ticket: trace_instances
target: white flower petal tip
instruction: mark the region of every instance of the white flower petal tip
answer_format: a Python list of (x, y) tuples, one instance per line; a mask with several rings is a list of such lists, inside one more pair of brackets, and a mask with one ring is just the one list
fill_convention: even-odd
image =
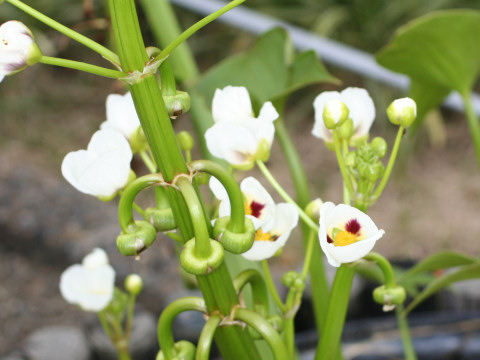
[(22, 23), (18, 21), (10, 21), (3, 23), (0, 27), (0, 82), (5, 75), (13, 74), (22, 70), (28, 66), (36, 63), (42, 56), (41, 52), (34, 40), (31, 31)]
[(101, 124), (100, 128), (105, 129), (109, 128), (117, 131), (123, 134), (127, 139), (131, 139), (133, 133), (137, 130), (140, 125), (140, 121), (137, 114), (132, 97), (131, 93), (128, 91), (125, 95), (113, 94), (108, 95), (106, 101), (106, 114), (107, 120)]
[(375, 118), (375, 109), (373, 101), (365, 89), (351, 87), (343, 90), (342, 92), (332, 91), (323, 92), (316, 97), (313, 104), (315, 112), (315, 119), (314, 126), (312, 130), (312, 134), (317, 137), (322, 139), (327, 142), (333, 142), (332, 132), (325, 125), (323, 117), (326, 103), (332, 100), (338, 100), (347, 106), (349, 113), (349, 118), (353, 120), (354, 134), (352, 140), (368, 135), (371, 126)]
[(319, 237), (320, 245), (327, 258), (330, 265), (338, 267), (343, 263), (350, 263), (360, 259), (369, 253), (373, 248), (375, 244), (384, 234), (384, 230), (379, 230), (370, 217), (361, 211), (355, 208), (345, 204), (335, 205), (330, 202), (326, 202), (322, 207), (320, 213), (320, 222)]
[(256, 119), (253, 112), (247, 88), (228, 86), (223, 89), (217, 89), (212, 102), (212, 112), (215, 123), (205, 134), (207, 146), (212, 155), (225, 160), (237, 168), (245, 170), (253, 167), (255, 160), (268, 158), (270, 148), (273, 141), (275, 129), (272, 122), (278, 117), (278, 113), (270, 102), (264, 103), (259, 115)]
[(255, 240), (253, 246), (246, 252), (241, 255), (248, 260), (257, 261), (261, 261), (273, 257), (278, 251), (284, 247), (293, 229), (297, 226), (299, 216), (297, 208), (294, 205), (285, 203), (281, 203), (277, 205), (276, 204), (274, 220), (272, 226), (269, 226), (269, 230), (266, 230), (263, 226), (258, 229), (255, 234)]
[(65, 179), (80, 192), (101, 198), (106, 199), (113, 197), (117, 191), (123, 188), (129, 180), (130, 172), (130, 162), (132, 158), (132, 152), (128, 142), (123, 135), (116, 131), (109, 129), (104, 129), (96, 132), (92, 137), (87, 149), (71, 152), (66, 155), (62, 163), (62, 173)]
[(113, 268), (108, 264), (108, 258), (106, 254), (102, 249), (96, 248), (84, 258), (82, 264), (76, 264), (69, 267), (62, 273), (60, 281), (60, 290), (62, 295), (67, 302), (80, 306), (83, 310), (88, 311), (97, 312), (102, 310), (109, 304), (112, 299), (114, 290), (115, 272)]

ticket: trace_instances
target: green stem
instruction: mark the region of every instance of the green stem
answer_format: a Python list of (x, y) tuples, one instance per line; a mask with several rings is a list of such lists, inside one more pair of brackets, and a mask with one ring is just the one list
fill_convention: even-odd
[(163, 177), (159, 174), (149, 174), (136, 179), (127, 185), (127, 186), (123, 191), (120, 200), (118, 208), (118, 213), (120, 226), (123, 232), (128, 233), (128, 226), (134, 223), (133, 211), (133, 206), (135, 198), (139, 192), (148, 187), (160, 184), (163, 182)]
[(465, 106), (466, 114), (471, 136), (473, 141), (476, 155), (479, 166), (480, 166), (480, 124), (471, 100), (471, 92), (467, 92), (462, 95)]
[(406, 314), (404, 311), (403, 305), (397, 305), (395, 310), (396, 312), (396, 316), (401, 335), (404, 352), (405, 360), (415, 360), (417, 359), (414, 347), (413, 346), (412, 340)]
[(233, 319), (245, 322), (255, 330), (266, 340), (270, 347), (276, 360), (291, 360), (287, 354), (287, 350), (280, 336), (276, 331), (263, 317), (252, 311), (247, 309), (241, 308), (235, 308), (233, 312)]
[(196, 311), (206, 313), (205, 303), (203, 299), (198, 297), (185, 297), (174, 301), (167, 306), (163, 311), (159, 319), (157, 333), (159, 345), (166, 359), (173, 359), (175, 354), (174, 346), (175, 342), (173, 337), (172, 330), (173, 322), (176, 316), (185, 311)]
[(265, 279), (266, 284), (273, 299), (277, 306), (280, 310), (283, 315), (287, 310), (286, 306), (285, 305), (281, 299), (278, 293), (275, 285), (268, 265), (268, 260), (264, 260), (260, 263), (262, 263), (262, 268), (264, 273)]
[(53, 57), (46, 56), (42, 56), (39, 61), (39, 63), (67, 68), (73, 69), (109, 78), (116, 79), (120, 79), (126, 76), (127, 74), (121, 71), (115, 70), (93, 65), (87, 63), (65, 59)]
[(318, 232), (318, 226), (292, 198), (288, 194), (281, 186), (276, 180), (264, 163), (260, 160), (255, 160), (258, 167), (262, 172), (265, 177), (270, 183), (280, 196), (287, 202), (296, 206), (299, 213), (300, 218), (314, 231)]
[(183, 43), (192, 35), (200, 29), (230, 10), (244, 2), (246, 0), (233, 0), (225, 6), (197, 22), (182, 33), (176, 39), (163, 49), (160, 53), (156, 58), (156, 60), (164, 59), (178, 46)]
[(378, 253), (375, 252), (371, 252), (365, 256), (364, 259), (375, 262), (379, 267), (384, 275), (385, 279), (385, 286), (388, 288), (395, 287), (396, 285), (393, 269), (389, 261), (384, 257)]
[(200, 200), (189, 178), (185, 176), (180, 176), (175, 183), (179, 188), (183, 196), (187, 206), (194, 229), (195, 239), (195, 252), (198, 257), (202, 258), (206, 258), (210, 256), (212, 252), (210, 241), (210, 237), (203, 210)]
[(265, 281), (262, 276), (260, 272), (254, 269), (247, 269), (238, 275), (234, 280), (234, 286), (237, 293), (241, 293), (244, 287), (249, 283), (251, 287), (251, 292), (253, 300), (253, 306), (255, 311), (260, 314), (264, 316), (268, 316), (269, 312), (269, 299), (268, 290)]
[(400, 126), (397, 133), (396, 137), (386, 169), (384, 174), (377, 188), (371, 197), (374, 199), (378, 199), (381, 195), (388, 181), (394, 166), (399, 149), (400, 145), (405, 129), (403, 126)]
[(115, 65), (119, 65), (119, 58), (115, 53), (94, 41), (75, 31), (67, 27), (48, 17), (42, 13), (25, 4), (19, 0), (5, 0), (14, 6), (40, 21), (70, 38), (82, 44), (87, 47), (96, 52)]
[(218, 315), (212, 315), (206, 322), (203, 328), (198, 341), (196, 353), (195, 360), (209, 360), (209, 356), (212, 343), (215, 332), (217, 328), (222, 320), (222, 316)]
[(227, 227), (228, 230), (235, 233), (243, 233), (245, 230), (245, 221), (244, 198), (242, 193), (237, 183), (231, 174), (226, 171), (222, 166), (212, 161), (204, 160), (196, 161), (189, 164), (191, 170), (194, 171), (204, 172), (210, 174), (219, 180), (227, 192), (231, 206), (231, 216), (230, 221)]
[(315, 360), (334, 359), (339, 348), (342, 333), (346, 317), (350, 295), (351, 287), (355, 272), (354, 268), (348, 265), (342, 264), (338, 269), (333, 283), (329, 300), (326, 319), (320, 342), (318, 344), (315, 356)]

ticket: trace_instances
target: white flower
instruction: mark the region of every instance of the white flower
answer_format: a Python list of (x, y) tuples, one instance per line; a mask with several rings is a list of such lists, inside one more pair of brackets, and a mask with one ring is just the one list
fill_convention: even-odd
[(29, 65), (32, 65), (40, 59), (41, 53), (38, 47), (34, 41), (33, 36), (29, 29), (22, 23), (18, 21), (8, 21), (0, 26), (0, 82), (3, 80), (4, 76), (20, 71)]
[(242, 256), (249, 260), (258, 261), (264, 260), (272, 257), (279, 250), (284, 246), (288, 239), (292, 230), (297, 226), (299, 214), (296, 206), (286, 203), (281, 203), (276, 205), (273, 225), (266, 230), (263, 226), (256, 230), (253, 246), (248, 251), (242, 254)]
[(336, 206), (330, 202), (326, 202), (322, 207), (320, 213), (320, 222), (319, 237), (320, 245), (327, 258), (330, 265), (337, 267), (344, 263), (349, 263), (357, 260), (365, 256), (371, 251), (377, 240), (383, 236), (385, 230), (379, 230), (370, 217), (361, 211), (348, 205), (342, 204)]
[(79, 305), (83, 310), (97, 312), (103, 310), (109, 303), (113, 297), (115, 276), (115, 270), (109, 265), (107, 255), (103, 249), (96, 248), (83, 259), (82, 264), (76, 264), (69, 267), (62, 273), (60, 281), (60, 291), (65, 300), (69, 303)]
[[(244, 207), (246, 216), (252, 220), (256, 229), (263, 225), (267, 230), (273, 225), (275, 206), (275, 202), (265, 188), (261, 184), (259, 181), (252, 177), (247, 177), (240, 183), (240, 188), (244, 196)], [(219, 211), (219, 217), (230, 216), (231, 210), (230, 203), (227, 192), (219, 181), (215, 178), (211, 176), (209, 186), (216, 198), (220, 200)]]
[(67, 154), (62, 163), (62, 173), (66, 180), (80, 192), (102, 198), (110, 198), (126, 185), (129, 179), (130, 169), (130, 162), (132, 157), (132, 153), (128, 141), (119, 132), (112, 130), (106, 129), (97, 131), (92, 137), (90, 142), (86, 150), (80, 150)]
[(123, 134), (128, 139), (130, 139), (133, 133), (137, 130), (140, 125), (140, 121), (137, 114), (132, 97), (131, 93), (127, 92), (125, 95), (111, 94), (107, 96), (106, 105), (106, 116), (107, 120), (100, 125), (100, 129), (113, 129)]
[(236, 87), (228, 86), (222, 90), (217, 89), (213, 99), (212, 112), (215, 123), (205, 134), (208, 150), (215, 156), (225, 160), (235, 167), (246, 168), (253, 166), (255, 160), (268, 158), (275, 131), (273, 123), (279, 116), (271, 102), (267, 102), (263, 105), (257, 118), (254, 116), (248, 92), (244, 87)]
[(336, 91), (323, 92), (314, 99), (315, 121), (312, 133), (315, 136), (322, 139), (327, 142), (333, 142), (332, 131), (328, 129), (325, 125), (323, 117), (324, 107), (327, 102), (334, 99), (339, 100), (345, 104), (349, 110), (349, 117), (353, 120), (354, 130), (355, 132), (352, 138), (354, 140), (367, 135), (375, 117), (375, 109), (373, 101), (365, 89), (357, 88), (346, 88), (340, 93)]

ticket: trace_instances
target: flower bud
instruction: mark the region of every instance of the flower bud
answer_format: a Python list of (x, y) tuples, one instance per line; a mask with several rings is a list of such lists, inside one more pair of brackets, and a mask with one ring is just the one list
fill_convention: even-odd
[(213, 239), (210, 239), (210, 243), (212, 252), (207, 258), (200, 257), (196, 254), (195, 247), (195, 237), (185, 243), (180, 254), (180, 264), (186, 272), (195, 275), (203, 275), (209, 273), (221, 265), (224, 259), (224, 251), (222, 245)]
[(402, 304), (406, 299), (406, 292), (404, 288), (400, 286), (390, 287), (387, 288), (385, 285), (383, 285), (376, 288), (373, 292), (373, 299), (378, 303), (384, 305), (383, 310), (386, 311), (390, 311), (394, 309), (396, 305)]
[(348, 119), (349, 111), (347, 107), (343, 102), (338, 99), (331, 99), (326, 102), (324, 106), (323, 113), (323, 118), (325, 125), (328, 129), (333, 129), (338, 126), (342, 124), (344, 121)]
[(228, 230), (227, 227), (231, 217), (223, 217), (216, 220), (213, 231), (213, 235), (223, 246), (226, 250), (232, 253), (236, 254), (240, 254), (245, 252), (251, 248), (254, 242), (255, 228), (253, 223), (251, 219), (245, 217), (245, 231), (242, 233), (234, 233)]
[(177, 226), (171, 208), (160, 209), (154, 208), (146, 208), (144, 215), (145, 220), (151, 223), (155, 228), (159, 232), (163, 232), (173, 230), (177, 228)]
[(136, 296), (142, 291), (143, 287), (143, 281), (141, 277), (139, 275), (135, 274), (131, 274), (126, 277), (125, 281), (124, 286), (127, 291), (134, 296)]
[(118, 236), (116, 241), (118, 250), (120, 251), (120, 253), (126, 256), (137, 256), (143, 251), (149, 247), (153, 243), (156, 238), (157, 232), (153, 225), (146, 221), (135, 221), (135, 223), (129, 226), (128, 233), (123, 233)]
[(391, 123), (402, 126), (408, 128), (412, 124), (416, 117), (417, 110), (415, 101), (409, 97), (398, 99), (392, 102), (387, 109), (387, 115)]
[(177, 134), (177, 138), (180, 148), (184, 151), (191, 151), (194, 145), (194, 140), (191, 134), (187, 131), (182, 131)]
[(377, 154), (379, 158), (383, 158), (386, 154), (387, 150), (387, 144), (385, 140), (383, 138), (379, 137), (375, 137), (371, 142), (371, 147), (373, 151)]
[(308, 216), (316, 222), (318, 223), (320, 215), (320, 210), (323, 204), (323, 201), (319, 198), (316, 199), (312, 201), (306, 206), (305, 211)]
[(163, 99), (168, 112), (170, 117), (174, 119), (179, 116), (187, 112), (190, 108), (190, 97), (187, 92), (177, 91), (175, 95), (163, 95)]

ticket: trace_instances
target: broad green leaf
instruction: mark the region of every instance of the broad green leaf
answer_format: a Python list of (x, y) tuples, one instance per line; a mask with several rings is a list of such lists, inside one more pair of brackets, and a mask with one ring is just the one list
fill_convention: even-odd
[(287, 33), (284, 29), (276, 28), (266, 33), (259, 38), (253, 48), (245, 53), (226, 60), (211, 68), (202, 78), (196, 88), (199, 92), (203, 94), (208, 102), (213, 98), (215, 89), (224, 87), (228, 85), (237, 86), (244, 86), (248, 89), (254, 103), (259, 106), (266, 101), (271, 101), (287, 95), (294, 91), (310, 84), (322, 82), (336, 83), (338, 81), (328, 73), (321, 63), (311, 51), (300, 54), (294, 57), (290, 40)]
[(455, 272), (446, 274), (438, 278), (429, 284), (409, 305), (406, 309), (405, 314), (410, 312), (423, 301), (437, 292), (452, 284), (456, 282), (467, 280), (480, 278), (480, 263), (477, 262), (472, 264), (464, 266)]
[[(376, 59), (382, 65), (394, 71), (408, 75), (411, 79), (413, 87), (412, 96), (419, 106), (419, 113), (423, 115), (438, 104), (452, 90), (456, 90), (462, 94), (467, 94), (477, 78), (480, 68), (480, 46), (478, 46), (478, 40), (480, 36), (480, 12), (472, 10), (447, 10), (433, 13), (415, 20), (401, 28), (395, 33), (392, 41), (377, 54)], [(426, 98), (422, 98), (427, 94)]]
[(413, 267), (402, 275), (398, 280), (400, 282), (408, 281), (406, 279), (422, 272), (428, 272), (436, 270), (471, 264), (477, 261), (476, 259), (470, 256), (457, 252), (446, 250), (434, 254), (424, 259), (418, 263)]

